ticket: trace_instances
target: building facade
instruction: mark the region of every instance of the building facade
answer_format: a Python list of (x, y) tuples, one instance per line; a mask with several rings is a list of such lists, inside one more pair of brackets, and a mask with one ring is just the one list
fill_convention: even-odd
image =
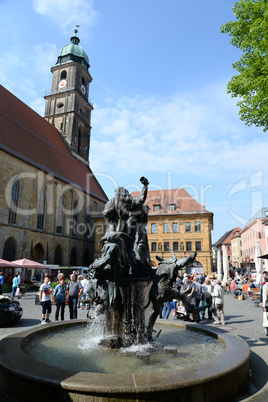
[(238, 232), (236, 231), (231, 239), (231, 243), (232, 259), (232, 265), (236, 268), (241, 268), (242, 266), (242, 244), (240, 232)]
[(1, 177), (2, 190), (0, 196), (0, 257), (11, 261), (25, 257), (41, 262), (63, 266), (87, 266), (93, 261), (95, 239), (93, 215), (100, 214), (107, 200), (106, 195), (89, 167), (88, 156), (90, 141), (90, 114), (93, 106), (88, 102), (88, 91), (91, 78), (88, 72), (88, 57), (72, 37), (72, 45), (61, 51), (57, 64), (52, 68), (53, 80), (51, 94), (47, 96), (45, 119), (40, 116), (0, 85), (0, 135)]
[(232, 244), (231, 242), (232, 238), (238, 234), (240, 234), (241, 230), (239, 227), (237, 227), (233, 229), (228, 231), (222, 236), (221, 236), (219, 240), (213, 244), (213, 247), (216, 247), (218, 251), (219, 250), (220, 250), (221, 256), (221, 262), (223, 265), (223, 245), (226, 247), (227, 255), (229, 266), (233, 264), (232, 255)]
[(268, 208), (262, 208), (248, 221), (246, 225), (241, 232), (242, 250), (242, 257), (243, 265), (252, 269), (256, 268), (255, 267), (255, 250), (256, 242), (259, 242), (260, 247), (262, 255), (266, 254), (267, 249), (266, 247), (267, 241), (266, 243), (265, 227), (264, 223), (267, 221), (268, 213)]
[[(156, 190), (148, 191), (147, 196), (146, 204), (149, 208), (148, 223), (148, 228), (147, 232), (152, 265), (158, 266), (156, 256), (167, 259), (172, 256), (170, 249), (174, 251), (178, 259), (184, 258), (196, 251), (197, 253), (196, 262), (194, 262), (194, 267), (198, 268), (207, 274), (212, 271), (211, 231), (213, 228), (213, 213), (205, 209), (205, 207), (197, 202), (185, 189), (160, 190)], [(132, 196), (139, 195), (135, 191)]]

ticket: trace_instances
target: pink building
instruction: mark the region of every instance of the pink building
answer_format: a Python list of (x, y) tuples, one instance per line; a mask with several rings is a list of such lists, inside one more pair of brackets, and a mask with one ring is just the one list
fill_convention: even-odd
[(247, 223), (245, 227), (241, 232), (242, 250), (242, 260), (244, 265), (254, 269), (255, 267), (255, 250), (256, 242), (258, 241), (260, 245), (261, 251), (261, 255), (266, 254), (266, 250), (267, 238), (265, 235), (265, 227), (264, 222), (266, 222), (268, 217), (268, 208), (263, 208), (251, 218)]
[(213, 246), (217, 247), (217, 249), (219, 249), (221, 253), (221, 260), (222, 258), (222, 246), (225, 245), (226, 247), (229, 265), (233, 264), (232, 263), (232, 252), (231, 239), (232, 239), (234, 235), (239, 234), (241, 231), (242, 230), (238, 227), (236, 228), (226, 232)]

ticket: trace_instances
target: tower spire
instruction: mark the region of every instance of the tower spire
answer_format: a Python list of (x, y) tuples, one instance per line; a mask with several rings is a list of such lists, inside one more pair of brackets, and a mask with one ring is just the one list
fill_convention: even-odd
[[(71, 42), (77, 45), (79, 44), (80, 40), (77, 36), (76, 33), (77, 35), (78, 31), (77, 29), (74, 29), (74, 33), (75, 35), (70, 38)], [(76, 25), (76, 28), (80, 27), (80, 25)]]

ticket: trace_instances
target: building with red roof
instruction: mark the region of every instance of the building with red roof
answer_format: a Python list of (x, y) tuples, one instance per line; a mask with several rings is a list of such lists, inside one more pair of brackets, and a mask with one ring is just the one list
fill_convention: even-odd
[[(199, 203), (183, 188), (163, 190), (148, 190), (146, 204), (149, 208), (148, 225), (148, 241), (153, 265), (157, 265), (156, 255), (168, 260), (171, 255), (170, 248), (174, 251), (178, 259), (188, 256), (195, 251), (197, 252), (197, 257), (191, 270), (198, 268), (206, 274), (212, 272), (211, 232), (213, 228), (213, 213), (205, 209), (203, 205)], [(140, 192), (133, 192), (131, 196), (137, 196)]]
[(221, 254), (221, 259), (223, 254), (223, 250), (222, 246), (225, 245), (226, 247), (228, 260), (229, 264), (232, 264), (232, 246), (231, 241), (234, 237), (239, 236), (240, 236), (241, 228), (237, 227), (233, 229), (228, 231), (222, 236), (220, 238), (217, 242), (215, 242), (213, 246), (220, 250)]
[(0, 142), (2, 190), (0, 196), (0, 227), (0, 256), (10, 261), (26, 257), (41, 262), (63, 266), (88, 266), (93, 259), (94, 253), (94, 223), (92, 216), (101, 212), (107, 200), (107, 196), (90, 168), (88, 157), (90, 142), (90, 115), (93, 108), (88, 100), (89, 84), (92, 79), (88, 71), (89, 65), (87, 56), (79, 45), (79, 39), (75, 36), (71, 38), (72, 44), (62, 49), (55, 67), (52, 68), (53, 76), (51, 93), (46, 96), (46, 106), (45, 119), (31, 109), (2, 86), (0, 86)]

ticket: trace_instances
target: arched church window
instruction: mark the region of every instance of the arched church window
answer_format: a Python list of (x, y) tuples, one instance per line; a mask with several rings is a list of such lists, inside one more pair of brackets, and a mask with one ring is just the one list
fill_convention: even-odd
[(62, 265), (62, 250), (60, 245), (59, 245), (55, 248), (54, 259), (54, 264), (57, 265)]
[(90, 254), (88, 249), (86, 249), (84, 253), (83, 260), (83, 266), (89, 266), (91, 261), (90, 260)]
[(4, 245), (3, 254), (3, 259), (8, 260), (6, 261), (11, 261), (15, 260), (16, 250), (16, 244), (15, 240), (11, 237), (7, 239)]
[(70, 266), (76, 266), (77, 264), (77, 252), (75, 247), (73, 247), (71, 251), (70, 258)]
[(78, 213), (77, 209), (78, 205), (78, 202), (76, 201), (74, 202), (73, 211), (73, 217), (72, 215), (73, 221), (72, 232), (72, 236), (77, 236), (77, 229)]
[(56, 222), (56, 233), (61, 233), (63, 232), (63, 228), (64, 214), (63, 216), (64, 201), (62, 196), (61, 195), (58, 201), (57, 213)]
[(79, 127), (78, 137), (77, 150), (78, 154), (80, 152), (81, 144), (81, 131)]
[(60, 78), (60, 80), (68, 78), (67, 77), (67, 73), (64, 69), (61, 73)]
[(85, 87), (85, 84), (86, 86), (85, 79), (82, 75), (82, 83)]
[(38, 208), (37, 225), (37, 229), (43, 230), (44, 224), (45, 205), (46, 198), (45, 194), (45, 190), (43, 188), (40, 193), (39, 200)]
[(19, 198), (20, 184), (18, 179), (15, 179), (12, 186), (10, 203), (9, 210), (9, 214), (8, 223), (16, 224), (17, 212), (18, 202)]

